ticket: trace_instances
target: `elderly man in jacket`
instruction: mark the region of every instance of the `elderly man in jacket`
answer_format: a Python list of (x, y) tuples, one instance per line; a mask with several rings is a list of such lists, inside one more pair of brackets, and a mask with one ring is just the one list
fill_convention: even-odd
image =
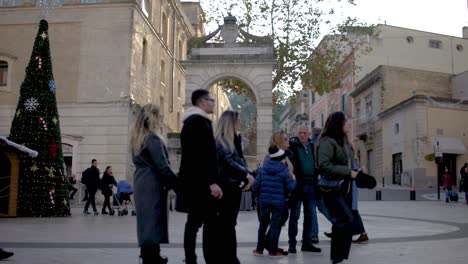
[(296, 238), (298, 231), (298, 220), (300, 216), (301, 204), (304, 204), (304, 216), (302, 242), (301, 251), (317, 252), (321, 252), (321, 249), (314, 246), (313, 243), (318, 243), (318, 229), (316, 207), (317, 205), (316, 196), (317, 176), (315, 166), (314, 149), (314, 145), (309, 138), (310, 134), (308, 127), (302, 126), (298, 128), (298, 136), (290, 139), (290, 149), (293, 154), (293, 159), (292, 161), (297, 182), (297, 186), (290, 199), (290, 213), (288, 233), (289, 239), (289, 253), (296, 253), (296, 246), (297, 242)]

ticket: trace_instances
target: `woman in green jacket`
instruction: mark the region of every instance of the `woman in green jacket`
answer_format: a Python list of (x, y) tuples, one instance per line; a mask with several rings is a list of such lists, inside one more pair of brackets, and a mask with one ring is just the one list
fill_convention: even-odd
[(353, 148), (348, 142), (348, 136), (351, 132), (351, 123), (347, 121), (344, 113), (340, 112), (335, 112), (330, 115), (325, 124), (317, 149), (317, 154), (318, 166), (320, 173), (319, 185), (327, 208), (332, 216), (336, 220), (332, 227), (331, 250), (331, 263), (335, 264), (339, 263), (348, 258), (352, 240), (352, 218), (351, 202), (352, 188), (351, 181), (356, 178), (357, 172), (352, 170), (352, 162), (354, 159)]

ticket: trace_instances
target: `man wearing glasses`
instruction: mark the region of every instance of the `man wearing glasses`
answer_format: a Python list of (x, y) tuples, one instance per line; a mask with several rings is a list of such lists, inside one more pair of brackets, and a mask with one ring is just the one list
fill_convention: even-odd
[(179, 173), (178, 194), (178, 199), (182, 200), (176, 210), (188, 213), (187, 220), (185, 227), (184, 240), (185, 260), (186, 264), (197, 264), (197, 257), (195, 253), (196, 239), (199, 228), (203, 225), (203, 252), (206, 264), (218, 264), (217, 258), (216, 241), (216, 200), (222, 199), (223, 193), (218, 183), (217, 151), (211, 121), (208, 115), (213, 113), (215, 102), (207, 90), (200, 89), (193, 92), (191, 99), (193, 107), (190, 108), (185, 112), (183, 120), (183, 127), (181, 133), (181, 146), (182, 150), (181, 165)]

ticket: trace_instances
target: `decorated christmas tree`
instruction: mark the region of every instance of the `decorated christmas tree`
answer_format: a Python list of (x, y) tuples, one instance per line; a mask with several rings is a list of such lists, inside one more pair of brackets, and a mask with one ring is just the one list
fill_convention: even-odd
[(57, 88), (54, 82), (49, 44), (48, 24), (46, 20), (41, 20), (29, 63), (26, 69), (25, 78), (20, 87), (20, 96), (11, 128), (9, 139), (37, 151), (39, 155), (34, 158), (24, 155), (20, 157), (20, 167), (17, 211), (19, 216), (51, 217), (71, 215), (68, 199), (67, 180), (64, 174), (60, 126), (55, 93)]

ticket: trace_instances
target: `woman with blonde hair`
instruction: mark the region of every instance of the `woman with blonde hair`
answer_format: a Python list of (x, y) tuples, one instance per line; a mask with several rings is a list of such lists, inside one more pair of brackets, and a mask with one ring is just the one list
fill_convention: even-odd
[(168, 190), (173, 188), (176, 180), (176, 176), (170, 167), (167, 150), (161, 138), (154, 132), (159, 130), (159, 108), (151, 104), (147, 104), (140, 109), (137, 115), (131, 134), (131, 145), (133, 162), (135, 166), (134, 185), (135, 204), (137, 217), (137, 235), (143, 264), (164, 264), (168, 262), (168, 259), (160, 256), (160, 243), (168, 243), (167, 195)]
[(240, 206), (242, 190), (249, 189), (253, 181), (253, 177), (251, 176), (242, 152), (241, 138), (238, 132), (240, 128), (240, 123), (239, 112), (228, 110), (223, 113), (218, 121), (215, 137), (217, 148), (219, 176), (223, 195), (218, 208), (219, 223), (221, 223), (219, 227), (219, 253), (221, 258), (219, 263), (234, 264), (240, 263), (237, 257), (237, 249), (236, 232), (235, 227)]

